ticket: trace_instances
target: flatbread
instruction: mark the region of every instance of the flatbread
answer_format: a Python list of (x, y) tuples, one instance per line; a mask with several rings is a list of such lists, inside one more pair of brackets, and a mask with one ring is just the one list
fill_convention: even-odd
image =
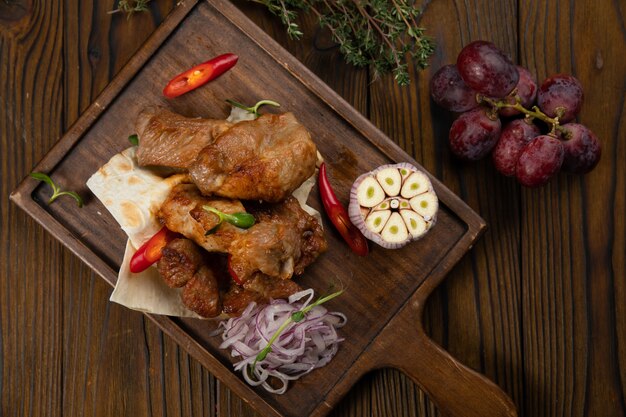
[(165, 178), (159, 175), (157, 170), (140, 167), (135, 156), (137, 148), (131, 147), (114, 156), (94, 174), (87, 180), (87, 186), (104, 205), (120, 225), (135, 247), (139, 247), (161, 228), (156, 216), (161, 205), (173, 187), (178, 184), (187, 180), (187, 174), (177, 174)]
[[(160, 207), (175, 185), (189, 181), (186, 174), (177, 174), (165, 177), (157, 170), (139, 166), (136, 159), (136, 147), (131, 147), (114, 156), (87, 180), (87, 186), (104, 205), (129, 237), (115, 287), (110, 300), (131, 309), (147, 313), (173, 316), (203, 318), (185, 307), (181, 300), (181, 288), (169, 288), (160, 276), (156, 267), (152, 266), (139, 274), (130, 273), (130, 261), (137, 248), (147, 241), (162, 227), (156, 218)], [(322, 225), (320, 213), (305, 203), (315, 182), (315, 174), (298, 188), (293, 194), (305, 211), (315, 216)]]

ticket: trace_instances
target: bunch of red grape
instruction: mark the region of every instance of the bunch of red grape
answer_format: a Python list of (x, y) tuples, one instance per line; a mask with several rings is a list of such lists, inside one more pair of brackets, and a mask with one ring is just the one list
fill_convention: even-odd
[(583, 91), (580, 82), (571, 75), (559, 74), (549, 77), (537, 89), (537, 82), (527, 69), (513, 64), (508, 56), (492, 43), (484, 41), (475, 41), (464, 47), (458, 56), (456, 65), (446, 65), (436, 72), (430, 82), (431, 96), (436, 103), (453, 112), (462, 113), (452, 124), (449, 136), (450, 148), (455, 155), (462, 159), (477, 160), (491, 154), (496, 170), (507, 176), (515, 176), (521, 184), (531, 187), (544, 185), (561, 170), (572, 173), (583, 174), (594, 168), (600, 159), (601, 145), (597, 138), (586, 126), (573, 122), (582, 107)]

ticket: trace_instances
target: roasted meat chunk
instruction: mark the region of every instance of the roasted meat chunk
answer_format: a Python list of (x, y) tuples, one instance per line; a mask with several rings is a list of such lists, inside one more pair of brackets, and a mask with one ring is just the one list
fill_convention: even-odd
[(230, 258), (229, 263), (231, 269), (237, 276), (241, 282), (246, 282), (259, 272), (263, 274), (284, 279), (290, 279), (294, 273), (298, 275), (303, 273), (305, 267), (309, 265), (318, 255), (326, 250), (327, 244), (321, 227), (316, 218), (310, 215), (303, 210), (295, 198), (289, 197), (283, 202), (276, 204), (265, 204), (251, 205), (249, 209), (258, 222), (244, 233), (238, 234), (229, 247)]
[(160, 275), (169, 287), (182, 287), (181, 300), (186, 307), (204, 317), (215, 317), (221, 313), (220, 289), (220, 283), (228, 279), (225, 275), (224, 269), (219, 259), (210, 259), (211, 254), (205, 253), (190, 239), (180, 238), (168, 243), (162, 252), (162, 256), (157, 265)]
[(181, 297), (183, 304), (193, 311), (204, 317), (215, 317), (221, 314), (222, 308), (219, 291), (218, 279), (214, 271), (208, 265), (202, 265), (196, 272), (191, 280), (184, 286)]
[(214, 197), (204, 197), (194, 184), (179, 184), (173, 188), (161, 207), (158, 216), (160, 220), (169, 230), (179, 233), (192, 240), (209, 252), (227, 252), (232, 242), (237, 236), (246, 231), (227, 223), (222, 223), (215, 233), (207, 235), (205, 234), (219, 223), (219, 217), (202, 209), (204, 205), (213, 207), (222, 212), (231, 214), (246, 211), (240, 201)]
[(159, 107), (148, 107), (141, 112), (137, 118), (135, 127), (139, 138), (139, 144), (137, 152), (138, 163), (142, 166), (150, 165), (163, 166), (182, 169), (187, 169), (195, 160), (201, 150), (206, 146), (214, 142), (215, 138), (233, 125), (223, 120), (195, 118), (188, 118)]
[(253, 121), (246, 121), (238, 123), (223, 133), (213, 142), (204, 147), (193, 164), (188, 169), (193, 181), (204, 195), (218, 195), (224, 197), (248, 200), (262, 200), (268, 202), (277, 202), (286, 198), (309, 177), (314, 174), (317, 152), (309, 133), (290, 112), (279, 115), (266, 114)]
[(175, 239), (168, 243), (162, 250), (162, 256), (156, 265), (161, 276), (168, 286), (175, 288), (182, 287), (192, 278), (203, 262), (202, 255), (199, 248), (193, 241), (183, 238)]
[(222, 296), (224, 313), (236, 316), (240, 315), (251, 302), (262, 304), (268, 303), (270, 299), (286, 298), (295, 293), (301, 290), (301, 287), (292, 280), (283, 280), (269, 277), (258, 273), (256, 276), (245, 283), (244, 287), (232, 285), (229, 291)]

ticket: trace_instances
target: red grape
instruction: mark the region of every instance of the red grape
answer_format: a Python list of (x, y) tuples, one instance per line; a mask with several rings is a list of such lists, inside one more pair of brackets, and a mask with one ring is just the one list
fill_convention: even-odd
[(450, 146), (453, 153), (462, 159), (471, 160), (477, 160), (487, 155), (497, 142), (501, 129), (501, 123), (499, 119), (492, 120), (486, 113), (486, 109), (479, 107), (463, 114), (453, 122), (449, 135)]
[(489, 97), (498, 98), (502, 98), (511, 92), (518, 82), (519, 74), (509, 57), (505, 54), (492, 43), (485, 41), (475, 41), (464, 47), (459, 54), (457, 60), (457, 67), (460, 74), (467, 85), (474, 90)]
[(582, 86), (576, 78), (567, 74), (556, 74), (544, 80), (538, 92), (537, 99), (539, 106), (544, 113), (553, 118), (558, 116), (559, 112), (564, 112), (559, 118), (559, 122), (567, 122), (573, 120), (580, 111), (584, 97)]
[(516, 172), (516, 165), (523, 148), (535, 137), (540, 135), (540, 130), (536, 125), (527, 123), (525, 119), (517, 119), (506, 125), (501, 134), (499, 140), (492, 153), (493, 162), (497, 170), (504, 175), (509, 176), (515, 176)]
[(564, 158), (564, 148), (560, 140), (548, 135), (543, 135), (535, 138), (525, 146), (521, 153), (516, 166), (516, 176), (518, 181), (523, 185), (530, 187), (537, 187), (546, 184), (561, 168)]
[[(519, 74), (519, 80), (515, 88), (516, 94), (505, 97), (505, 102), (512, 104), (516, 104), (516, 95), (520, 98), (522, 106), (528, 109), (533, 105), (537, 94), (537, 83), (534, 77), (526, 68), (520, 66), (516, 66)], [(500, 115), (507, 117), (519, 114), (521, 112), (515, 109), (505, 107), (500, 110)]]
[(598, 139), (586, 126), (575, 123), (569, 123), (562, 126), (568, 131), (571, 136), (563, 142), (565, 152), (565, 156), (563, 165), (563, 169), (568, 172), (578, 174), (583, 174), (592, 170), (597, 164), (601, 155), (601, 145)]
[(464, 112), (478, 106), (476, 99), (476, 92), (471, 89), (465, 84), (458, 71), (455, 65), (446, 65), (441, 68), (435, 73), (430, 82), (431, 96), (436, 103), (442, 107), (455, 112)]

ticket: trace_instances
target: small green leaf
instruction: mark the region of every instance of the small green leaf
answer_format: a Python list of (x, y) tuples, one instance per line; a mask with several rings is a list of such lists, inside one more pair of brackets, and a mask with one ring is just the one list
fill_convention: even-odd
[(56, 187), (51, 178), (46, 174), (39, 172), (34, 172), (29, 175), (33, 178), (44, 182), (51, 186), (54, 189)]
[(42, 181), (49, 185), (52, 189), (53, 193), (48, 201), (48, 205), (52, 203), (59, 197), (63, 195), (67, 195), (75, 199), (79, 207), (83, 207), (83, 201), (81, 196), (77, 193), (73, 191), (64, 191), (54, 183), (52, 179), (46, 174), (38, 172), (34, 172), (29, 175), (34, 179)]
[(67, 195), (75, 199), (77, 203), (79, 208), (82, 208), (84, 204), (82, 197), (77, 193), (73, 191), (63, 191), (58, 193), (59, 197), (61, 195)]
[(291, 315), (291, 317), (294, 322), (298, 322), (302, 321), (305, 317), (305, 313), (302, 311), (297, 311)]
[(262, 100), (258, 102), (253, 106), (249, 107), (243, 104), (230, 99), (226, 99), (226, 102), (233, 106), (244, 110), (248, 112), (253, 114), (258, 117), (260, 115), (258, 112), (259, 108), (264, 105), (269, 105), (277, 107), (281, 107), (279, 103), (271, 100)]
[(139, 139), (137, 134), (133, 134), (128, 137), (129, 142), (134, 146), (138, 146), (139, 144)]

